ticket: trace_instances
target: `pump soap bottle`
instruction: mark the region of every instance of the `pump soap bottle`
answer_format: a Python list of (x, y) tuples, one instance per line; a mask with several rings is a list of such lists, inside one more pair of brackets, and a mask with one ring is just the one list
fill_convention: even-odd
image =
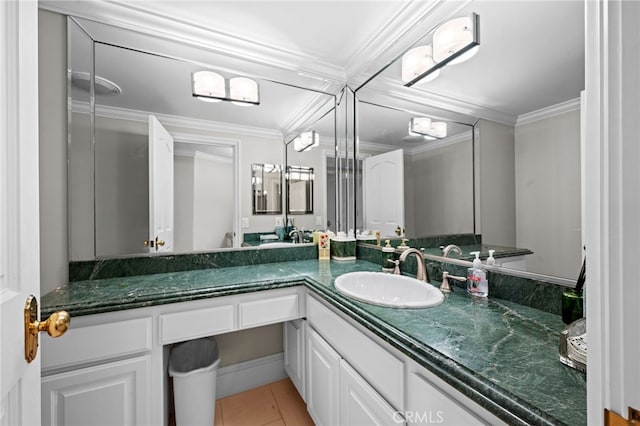
[(488, 297), (488, 284), (486, 272), (482, 267), (481, 261), (479, 257), (480, 251), (470, 252), (475, 255), (475, 259), (473, 261), (473, 267), (467, 269), (467, 291), (470, 295), (478, 297)]

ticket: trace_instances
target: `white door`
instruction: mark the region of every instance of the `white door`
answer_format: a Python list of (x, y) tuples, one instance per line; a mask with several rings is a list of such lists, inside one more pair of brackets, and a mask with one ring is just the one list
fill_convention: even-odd
[(149, 206), (150, 222), (149, 248), (151, 252), (173, 252), (174, 214), (174, 139), (154, 116), (149, 115), (149, 192), (150, 202)]
[(365, 229), (380, 231), (381, 236), (397, 236), (395, 231), (398, 226), (403, 230), (405, 225), (404, 218), (404, 151), (400, 149), (391, 152), (369, 157), (364, 160), (364, 168), (363, 172), (364, 178), (364, 205)]
[(31, 294), (39, 298), (39, 210), (38, 187), (38, 60), (37, 1), (0, 1), (0, 325), (0, 425), (40, 425), (40, 355), (30, 365), (25, 361), (23, 312), (26, 298)]

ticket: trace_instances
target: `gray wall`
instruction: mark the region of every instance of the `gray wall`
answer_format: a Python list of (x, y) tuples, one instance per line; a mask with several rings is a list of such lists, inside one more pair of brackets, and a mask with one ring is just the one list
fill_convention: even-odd
[(527, 256), (527, 271), (569, 278), (577, 278), (581, 265), (582, 254), (581, 245), (580, 132), (580, 111), (574, 111), (515, 127), (515, 164), (517, 235), (516, 246), (530, 248), (535, 254)]
[(194, 189), (193, 181), (194, 179), (194, 157), (190, 156), (186, 156), (176, 155), (174, 162), (174, 201), (175, 205), (174, 214), (174, 248), (176, 252), (190, 251), (193, 247)]
[[(473, 232), (473, 203), (472, 156), (471, 137), (469, 140), (456, 143), (432, 150), (413, 155), (411, 159), (411, 185), (405, 185), (405, 189), (413, 188), (413, 193), (410, 200), (404, 200), (408, 210), (415, 212), (414, 227), (410, 235), (423, 236), (445, 234), (468, 233)], [(412, 202), (413, 208), (409, 207)]]
[(40, 255), (41, 293), (45, 294), (68, 281), (67, 229), (67, 185), (66, 148), (67, 144), (66, 75), (66, 17), (56, 14), (39, 10), (39, 102), (40, 210)]
[(514, 127), (485, 120), (481, 120), (476, 128), (476, 150), (475, 154), (476, 174), (476, 232), (482, 235), (483, 243), (507, 246), (516, 246), (515, 177), (514, 152)]

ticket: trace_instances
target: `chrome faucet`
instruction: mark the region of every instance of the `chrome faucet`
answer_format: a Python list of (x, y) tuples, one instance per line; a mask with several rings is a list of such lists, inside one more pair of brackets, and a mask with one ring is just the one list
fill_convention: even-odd
[(425, 260), (424, 255), (421, 251), (415, 248), (409, 248), (402, 252), (399, 258), (400, 263), (405, 262), (409, 255), (413, 254), (416, 258), (417, 262), (417, 268), (416, 279), (421, 280), (428, 283), (430, 282), (427, 269), (425, 264)]
[(458, 246), (453, 244), (450, 244), (445, 247), (443, 246), (440, 247), (442, 252), (442, 257), (447, 257), (451, 251), (455, 253), (459, 256), (462, 255), (462, 251)]
[(303, 243), (304, 241), (303, 237), (303, 233), (302, 231), (297, 229), (292, 229), (294, 230), (290, 231), (289, 236), (293, 242), (294, 243)]

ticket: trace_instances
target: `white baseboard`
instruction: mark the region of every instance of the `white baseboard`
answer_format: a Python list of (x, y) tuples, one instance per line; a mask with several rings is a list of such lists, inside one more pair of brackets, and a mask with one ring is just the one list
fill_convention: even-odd
[(273, 382), (287, 378), (288, 376), (284, 368), (284, 352), (223, 367), (218, 370), (216, 386), (216, 399), (221, 398), (241, 392)]

